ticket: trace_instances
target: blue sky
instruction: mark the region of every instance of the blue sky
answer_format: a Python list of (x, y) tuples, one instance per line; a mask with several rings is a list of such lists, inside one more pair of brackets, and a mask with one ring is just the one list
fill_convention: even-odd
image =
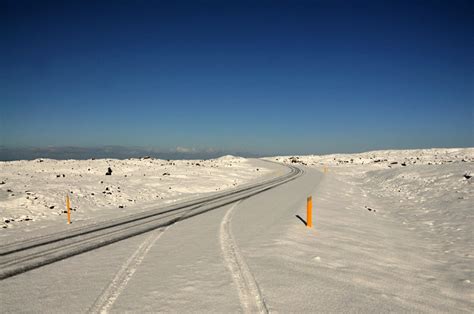
[(0, 55), (0, 146), (11, 149), (25, 147), (99, 147), (103, 146), (144, 147), (171, 152), (179, 147), (200, 151), (246, 152), (256, 154), (284, 154), (364, 151), (370, 149), (474, 146), (473, 120), (474, 92), (474, 6), (472, 1), (171, 1), (56, 1), (0, 1)]

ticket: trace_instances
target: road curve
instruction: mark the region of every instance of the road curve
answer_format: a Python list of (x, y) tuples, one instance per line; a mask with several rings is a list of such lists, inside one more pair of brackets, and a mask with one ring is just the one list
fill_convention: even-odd
[(20, 274), (30, 270), (120, 241), (138, 235), (160, 228), (168, 226), (180, 221), (256, 195), (293, 180), (302, 175), (303, 171), (296, 167), (289, 165), (288, 172), (280, 176), (255, 184), (246, 185), (242, 187), (181, 203), (155, 209), (92, 225), (29, 239), (0, 246), (0, 280)]

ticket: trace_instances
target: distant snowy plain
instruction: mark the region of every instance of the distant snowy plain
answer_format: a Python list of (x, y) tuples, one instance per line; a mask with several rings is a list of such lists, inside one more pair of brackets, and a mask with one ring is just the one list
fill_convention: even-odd
[[(73, 221), (93, 220), (95, 215), (134, 212), (187, 199), (201, 194), (225, 190), (248, 182), (265, 174), (267, 169), (254, 167), (247, 159), (231, 156), (225, 156), (216, 159), (204, 160), (166, 160), (147, 158), (120, 160), (116, 159), (62, 160), (43, 159), (0, 162), (0, 231), (21, 226), (25, 231), (34, 228), (36, 221), (66, 222), (66, 194), (70, 197)], [(106, 175), (110, 167), (112, 174)]]

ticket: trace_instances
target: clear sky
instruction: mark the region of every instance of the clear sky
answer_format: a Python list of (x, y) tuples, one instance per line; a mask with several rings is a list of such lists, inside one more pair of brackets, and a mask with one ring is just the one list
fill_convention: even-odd
[(96, 147), (116, 145), (123, 147), (145, 147), (161, 150), (246, 152), (256, 154), (280, 154), (348, 152), (388, 148), (456, 147), (474, 146), (473, 120), (474, 92), (474, 1), (162, 1), (0, 1), (0, 145), (4, 148), (35, 147)]

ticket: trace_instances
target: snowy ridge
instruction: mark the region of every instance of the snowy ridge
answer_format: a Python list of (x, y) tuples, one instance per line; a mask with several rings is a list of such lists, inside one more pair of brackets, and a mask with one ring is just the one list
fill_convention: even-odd
[(348, 154), (309, 155), (301, 156), (285, 156), (267, 157), (265, 159), (287, 163), (304, 163), (311, 166), (321, 165), (332, 166), (371, 165), (375, 165), (379, 167), (393, 167), (412, 164), (429, 164), (427, 165), (443, 164), (457, 161), (462, 162), (474, 162), (474, 148), (449, 148), (445, 149), (437, 148), (431, 149), (397, 150), (383, 150), (360, 153)]

